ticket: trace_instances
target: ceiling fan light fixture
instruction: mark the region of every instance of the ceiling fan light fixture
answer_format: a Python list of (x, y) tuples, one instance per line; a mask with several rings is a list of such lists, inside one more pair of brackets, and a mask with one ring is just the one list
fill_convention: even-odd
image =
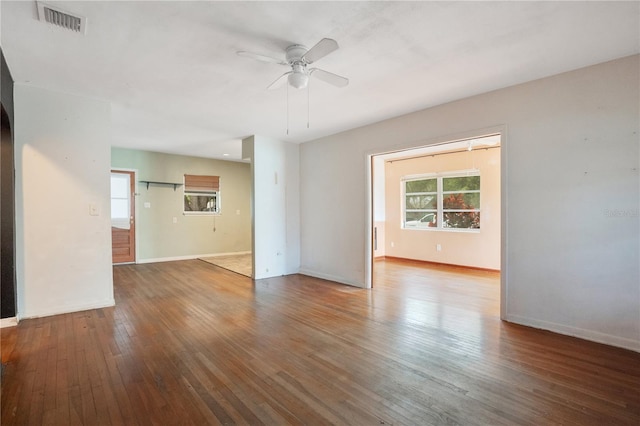
[(308, 84), (309, 78), (308, 74), (301, 72), (293, 72), (288, 75), (288, 81), (291, 86), (297, 89), (301, 89), (306, 88)]
[(309, 81), (309, 76), (313, 73), (315, 77), (321, 80), (337, 87), (345, 87), (350, 83), (347, 78), (316, 68), (307, 69), (308, 65), (314, 63), (339, 48), (338, 44), (334, 39), (324, 38), (308, 50), (305, 46), (297, 44), (290, 45), (286, 49), (284, 61), (273, 57), (246, 51), (237, 51), (236, 53), (240, 56), (256, 59), (263, 62), (273, 63), (291, 67), (291, 70), (283, 74), (266, 88), (270, 90), (278, 88), (286, 82), (291, 86), (297, 89), (304, 89), (308, 87)]

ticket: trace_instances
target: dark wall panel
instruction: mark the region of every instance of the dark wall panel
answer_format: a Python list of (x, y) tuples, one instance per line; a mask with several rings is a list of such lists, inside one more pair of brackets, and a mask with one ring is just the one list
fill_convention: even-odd
[(16, 317), (16, 286), (15, 263), (15, 214), (14, 149), (12, 130), (14, 120), (13, 113), (13, 80), (3, 53), (0, 49), (1, 62), (0, 75), (1, 80), (0, 93), (2, 107), (1, 126), (0, 169), (0, 239), (1, 283), (0, 318)]

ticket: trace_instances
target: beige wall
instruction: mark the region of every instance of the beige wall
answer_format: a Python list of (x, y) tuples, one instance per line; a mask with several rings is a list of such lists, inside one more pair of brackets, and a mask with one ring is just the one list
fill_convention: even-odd
[[(136, 227), (138, 247), (138, 262), (194, 257), (204, 255), (247, 252), (251, 251), (250, 180), (250, 165), (244, 163), (117, 148), (111, 148), (111, 164), (114, 169), (132, 169), (137, 171), (137, 181), (147, 180), (182, 183), (184, 174), (220, 175), (221, 213), (218, 215), (183, 215), (183, 187), (179, 185), (175, 191), (173, 186), (151, 184), (148, 189), (145, 183), (138, 182), (136, 192)], [(149, 203), (150, 207), (145, 208), (145, 203)]]
[[(385, 248), (386, 256), (396, 257), (500, 270), (500, 148), (495, 149), (485, 149), (387, 162), (385, 166), (386, 221)], [(479, 232), (468, 232), (425, 229), (402, 229), (402, 201), (401, 180), (403, 176), (466, 170), (478, 168), (481, 178), (481, 228)], [(441, 251), (435, 250), (438, 243), (441, 247)]]
[(374, 250), (373, 254), (375, 258), (383, 258), (387, 255), (385, 250), (386, 246), (386, 240), (385, 242), (386, 234), (386, 222), (382, 221), (377, 221), (373, 223), (377, 233), (377, 243), (375, 247), (374, 245)]

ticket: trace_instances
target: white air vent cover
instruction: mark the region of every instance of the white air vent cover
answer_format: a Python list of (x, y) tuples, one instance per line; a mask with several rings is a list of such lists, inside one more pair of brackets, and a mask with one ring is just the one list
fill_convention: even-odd
[(83, 34), (86, 32), (86, 18), (78, 15), (73, 15), (57, 7), (41, 2), (37, 2), (39, 20), (48, 23)]

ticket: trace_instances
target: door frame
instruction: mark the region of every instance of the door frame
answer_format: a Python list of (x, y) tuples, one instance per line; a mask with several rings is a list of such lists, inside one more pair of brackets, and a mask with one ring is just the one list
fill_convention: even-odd
[(399, 151), (404, 151), (432, 145), (445, 144), (457, 140), (470, 139), (489, 134), (500, 134), (500, 208), (501, 212), (500, 237), (500, 319), (505, 321), (507, 313), (507, 306), (509, 283), (508, 256), (509, 256), (507, 244), (508, 238), (508, 193), (507, 164), (508, 134), (506, 125), (497, 125), (490, 127), (434, 138), (419, 142), (415, 142), (399, 146), (394, 149), (380, 150), (372, 150), (366, 153), (365, 158), (366, 205), (365, 242), (364, 288), (372, 288), (373, 282), (374, 254), (373, 245), (374, 241), (373, 234), (374, 221), (373, 214), (373, 195), (374, 191), (373, 168), (374, 157)]
[[(137, 192), (138, 178), (138, 169), (115, 167), (110, 167), (110, 173), (115, 172), (124, 172), (133, 173), (133, 186), (132, 201), (134, 208), (134, 222), (135, 226), (134, 237), (134, 258), (133, 262), (126, 262), (128, 263), (137, 264), (139, 257), (139, 246), (138, 235), (139, 233), (137, 229), (138, 221), (138, 213), (137, 196), (140, 194)], [(112, 241), (111, 246), (112, 248)]]

